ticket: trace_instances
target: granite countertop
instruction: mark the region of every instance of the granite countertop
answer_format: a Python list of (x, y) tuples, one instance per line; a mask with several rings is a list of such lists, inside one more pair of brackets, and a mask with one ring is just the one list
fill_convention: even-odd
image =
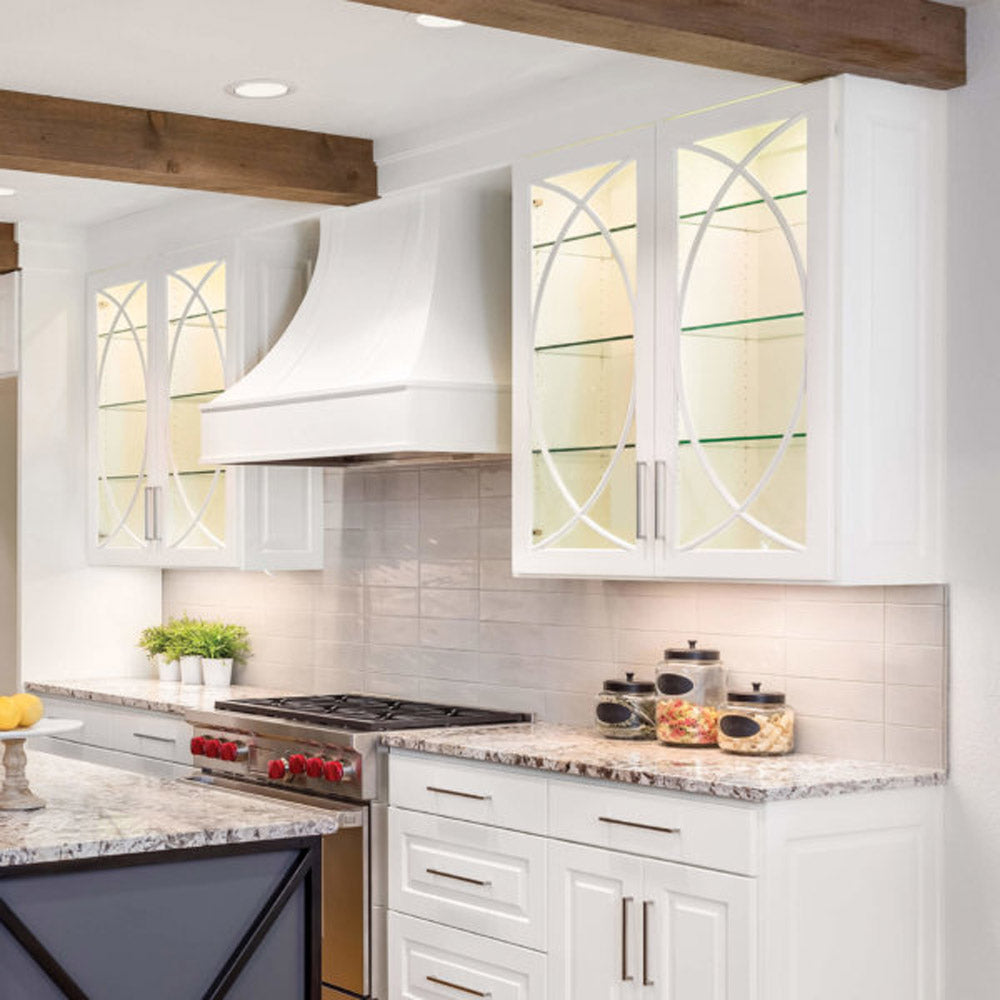
[(610, 741), (587, 728), (541, 723), (469, 728), (460, 727), (403, 731), (384, 734), (381, 742), (389, 747), (498, 764), (753, 802), (760, 802), (830, 796), (849, 793), (943, 784), (947, 773), (939, 769), (798, 754), (768, 758), (740, 757), (712, 749), (679, 750), (651, 742)]
[(153, 778), (110, 767), (67, 759), (33, 750), (29, 742), (27, 772), (32, 791), (48, 803), (45, 809), (26, 812), (0, 811), (0, 866), (9, 866), (324, 835), (334, 833), (354, 815), (221, 789), (183, 780)]
[(140, 678), (103, 678), (96, 679), (36, 682), (26, 683), (26, 689), (37, 694), (73, 698), (107, 704), (180, 715), (192, 710), (209, 711), (214, 709), (215, 701), (224, 699), (272, 697), (296, 693), (286, 689), (280, 690), (237, 685), (224, 688), (217, 688)]

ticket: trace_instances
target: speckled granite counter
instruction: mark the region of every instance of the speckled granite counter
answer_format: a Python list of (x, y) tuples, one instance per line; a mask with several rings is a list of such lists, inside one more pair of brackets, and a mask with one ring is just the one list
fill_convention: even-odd
[(739, 757), (716, 750), (681, 750), (649, 742), (634, 743), (604, 739), (589, 729), (542, 723), (531, 724), (474, 728), (450, 728), (395, 732), (383, 735), (383, 743), (390, 747), (518, 767), (755, 802), (821, 797), (857, 792), (942, 784), (947, 779), (944, 770), (798, 754), (776, 758)]
[(236, 685), (225, 688), (212, 688), (201, 686), (183, 685), (178, 682), (164, 682), (154, 679), (124, 678), (91, 679), (57, 682), (29, 682), (26, 689), (37, 694), (73, 698), (108, 704), (181, 715), (190, 710), (212, 710), (217, 699), (269, 697), (301, 692)]
[(75, 760), (70, 767), (63, 758), (32, 750), (29, 744), (27, 774), (33, 791), (48, 803), (45, 809), (29, 812), (0, 812), (0, 866), (7, 866), (284, 839), (336, 833), (341, 824), (341, 813), (219, 789), (181, 780), (144, 777), (125, 771)]

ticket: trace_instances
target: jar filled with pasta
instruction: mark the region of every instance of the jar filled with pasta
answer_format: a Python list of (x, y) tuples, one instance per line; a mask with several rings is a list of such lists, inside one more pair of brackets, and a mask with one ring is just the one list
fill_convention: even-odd
[(669, 649), (665, 651), (664, 660), (658, 665), (656, 681), (657, 695), (656, 718), (658, 739), (667, 745), (691, 747), (711, 747), (717, 744), (717, 720), (725, 698), (725, 674), (718, 650), (698, 649), (696, 640), (689, 640), (687, 649)]
[(598, 695), (596, 707), (596, 726), (599, 733), (608, 739), (643, 740), (655, 740), (655, 688), (652, 681), (635, 681), (633, 673), (628, 672), (624, 679), (610, 679), (604, 682), (602, 693)]
[(763, 756), (789, 754), (794, 749), (794, 710), (785, 703), (784, 693), (761, 691), (761, 683), (754, 683), (750, 692), (729, 692), (728, 699), (720, 716), (718, 728), (718, 744), (720, 749), (732, 753)]

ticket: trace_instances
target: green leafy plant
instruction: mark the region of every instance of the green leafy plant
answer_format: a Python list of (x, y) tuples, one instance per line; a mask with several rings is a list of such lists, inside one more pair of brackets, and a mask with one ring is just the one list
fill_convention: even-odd
[(198, 631), (202, 623), (185, 615), (178, 619), (171, 619), (165, 627), (168, 632), (165, 652), (168, 660), (178, 659), (182, 656), (202, 656), (198, 642)]
[(208, 659), (232, 659), (236, 661), (244, 661), (249, 654), (250, 650), (248, 631), (244, 626), (219, 622), (200, 622), (195, 625), (195, 634), (194, 643), (197, 647), (197, 654)]
[(141, 632), (138, 646), (146, 651), (150, 657), (166, 652), (170, 638), (170, 630), (168, 625), (155, 625), (146, 628)]

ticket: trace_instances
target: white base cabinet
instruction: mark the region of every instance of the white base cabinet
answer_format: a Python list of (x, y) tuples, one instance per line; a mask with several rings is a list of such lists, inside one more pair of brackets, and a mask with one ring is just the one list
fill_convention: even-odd
[[(389, 761), (389, 1000), (474, 997), (596, 1000), (940, 1000), (941, 798), (940, 788), (916, 788), (754, 804), (393, 750)], [(522, 810), (510, 809), (519, 787)]]

